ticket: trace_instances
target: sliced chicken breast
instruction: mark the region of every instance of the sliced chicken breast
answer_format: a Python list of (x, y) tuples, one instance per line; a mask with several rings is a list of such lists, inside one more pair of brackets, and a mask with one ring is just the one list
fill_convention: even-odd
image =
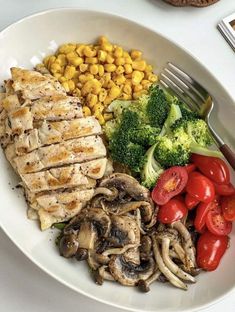
[(85, 163), (72, 165), (64, 167), (50, 169), (45, 171), (34, 173), (26, 174), (22, 174), (21, 177), (24, 184), (30, 192), (39, 192), (47, 190), (53, 190), (63, 188), (67, 188), (76, 187), (81, 185), (89, 187), (90, 179), (97, 179), (101, 178), (104, 174), (106, 168), (107, 162), (107, 158), (103, 158), (95, 160), (89, 161)]
[(91, 116), (91, 117), (82, 118), (66, 121), (53, 122), (49, 121), (44, 121), (38, 129), (34, 129), (22, 134), (14, 139), (15, 145), (16, 155), (22, 155), (28, 153), (40, 147), (51, 144), (56, 143), (62, 142), (63, 140), (67, 140), (91, 135), (100, 134), (102, 133), (101, 127), (99, 123), (95, 117)]
[(12, 86), (15, 92), (21, 91), (23, 98), (32, 100), (40, 98), (44, 96), (49, 96), (54, 95), (59, 93), (61, 94), (65, 94), (65, 90), (61, 85), (55, 78), (51, 76), (47, 76), (35, 71), (31, 71), (19, 68), (13, 67), (11, 70), (12, 78), (13, 82)]
[(28, 154), (14, 158), (14, 160), (17, 170), (21, 174), (26, 173), (37, 172), (48, 168), (82, 162), (106, 156), (106, 149), (101, 138), (98, 136), (90, 136), (71, 140), (65, 141), (58, 144), (53, 144), (49, 146), (42, 147)]

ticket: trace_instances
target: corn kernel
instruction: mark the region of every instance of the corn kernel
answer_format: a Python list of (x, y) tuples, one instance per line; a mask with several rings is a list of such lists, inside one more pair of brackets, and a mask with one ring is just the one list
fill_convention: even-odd
[(125, 62), (125, 64), (132, 64), (133, 62), (130, 56), (128, 56), (124, 58)]
[(123, 51), (122, 47), (116, 47), (114, 51), (114, 53), (113, 53), (116, 58), (119, 58), (123, 56)]
[(120, 57), (115, 60), (115, 64), (118, 66), (126, 64), (125, 63), (125, 59), (122, 57)]
[(76, 49), (76, 45), (74, 44), (64, 44), (59, 47), (59, 52), (62, 53), (66, 54), (72, 52)]
[(63, 75), (60, 73), (53, 73), (53, 76), (57, 79), (58, 79)]
[(69, 90), (69, 86), (68, 81), (64, 81), (63, 83), (62, 81), (62, 86), (63, 86), (66, 92), (67, 92), (71, 91)]
[(142, 90), (143, 88), (144, 87), (140, 84), (136, 85), (135, 85), (133, 89), (134, 89), (134, 92), (138, 92)]
[(78, 57), (77, 53), (74, 51), (72, 52), (70, 52), (66, 54), (66, 58), (69, 60), (71, 58)]
[(91, 58), (96, 56), (96, 51), (91, 49), (89, 46), (85, 46), (83, 50), (83, 54), (88, 58)]
[(98, 65), (98, 73), (101, 78), (104, 74), (104, 66), (102, 65)]
[(130, 94), (123, 93), (121, 97), (120, 98), (120, 99), (127, 100), (131, 100), (132, 99), (132, 95)]
[(76, 67), (82, 64), (83, 63), (83, 59), (80, 57), (70, 57), (72, 58), (67, 58), (69, 63), (72, 65), (74, 65)]
[(99, 95), (99, 100), (100, 102), (104, 102), (105, 99), (107, 95), (107, 91), (103, 88), (101, 88)]
[(68, 80), (63, 76), (62, 76), (58, 78), (59, 82), (62, 83)]
[(97, 79), (92, 79), (94, 80), (87, 80), (89, 81), (85, 82), (84, 87), (83, 85), (81, 92), (82, 90), (82, 95), (87, 95), (88, 93), (92, 93), (96, 95), (99, 94), (101, 88), (101, 84), (100, 83)]
[(146, 65), (145, 71), (148, 72), (152, 72), (153, 70), (153, 69), (152, 65)]
[(116, 66), (113, 64), (105, 64), (104, 67), (105, 71), (110, 72), (108, 73), (113, 72), (116, 70)]
[(81, 83), (85, 83), (87, 80), (87, 76), (86, 78), (85, 74), (83, 74), (78, 77), (80, 78), (78, 78)]
[(113, 119), (113, 114), (111, 113), (104, 113), (103, 116), (105, 121), (109, 121), (109, 120)]
[(98, 52), (98, 60), (101, 62), (105, 62), (106, 61), (107, 53), (106, 51), (100, 50)]
[(108, 54), (106, 58), (106, 62), (109, 64), (112, 64), (114, 62), (114, 58), (110, 55)]
[(73, 92), (73, 95), (79, 97), (81, 96), (81, 90), (77, 88), (75, 88)]
[(107, 106), (113, 101), (113, 98), (112, 98), (108, 96), (107, 96), (103, 103), (106, 107)]
[(85, 46), (84, 44), (81, 44), (77, 46), (76, 50), (77, 54), (81, 57), (84, 56), (84, 51), (83, 53)]
[(75, 84), (73, 80), (68, 80), (69, 91), (72, 92), (75, 88)]
[(101, 49), (108, 52), (112, 52), (113, 48), (113, 45), (110, 43), (109, 42), (101, 44)]
[(131, 74), (133, 70), (132, 66), (129, 64), (125, 64), (124, 67), (126, 75), (127, 74)]
[(51, 64), (50, 69), (52, 73), (55, 73), (63, 71), (62, 70), (60, 65), (54, 62), (54, 63)]
[(105, 43), (108, 43), (108, 41), (107, 37), (103, 36), (100, 36), (98, 40), (99, 45), (101, 45)]
[(143, 79), (141, 82), (141, 84), (145, 90), (148, 90), (151, 84), (152, 84), (149, 80)]
[(86, 57), (85, 62), (85, 63), (90, 64), (97, 64), (98, 62), (98, 61), (97, 57)]
[(94, 113), (102, 113), (104, 109), (104, 107), (101, 103), (97, 103), (97, 105), (96, 103), (92, 109)]
[(105, 88), (110, 89), (115, 86), (115, 83), (111, 80), (106, 83), (104, 85)]
[(88, 94), (86, 98), (87, 104), (90, 108), (94, 107), (98, 101), (98, 96), (94, 94), (90, 94), (92, 93)]
[(122, 75), (117, 75), (117, 76), (113, 78), (113, 81), (118, 85), (124, 84), (126, 79), (124, 76), (125, 75), (120, 74)]
[(73, 66), (71, 66), (67, 65), (64, 72), (64, 77), (68, 79), (72, 79), (76, 71), (76, 68)]
[(111, 88), (109, 92), (109, 97), (113, 99), (117, 98), (120, 94), (120, 88), (116, 86), (115, 86), (111, 87)]
[(57, 60), (61, 61), (60, 62), (61, 67), (62, 66), (67, 65), (67, 61), (66, 56), (65, 54), (58, 54), (57, 56)]
[(129, 84), (125, 84), (123, 88), (124, 93), (128, 94), (128, 95), (132, 94), (132, 89), (130, 85)]
[(141, 96), (145, 94), (147, 94), (147, 90), (142, 90), (138, 92), (134, 92), (133, 94), (133, 98), (136, 99), (137, 99)]
[(104, 118), (102, 114), (98, 112), (98, 113), (93, 114), (95, 115), (95, 116), (98, 120), (101, 126), (102, 125), (106, 122), (105, 121)]
[(138, 85), (141, 81), (143, 77), (140, 71), (135, 71), (137, 70), (133, 71), (132, 76), (132, 84), (134, 85)]
[(118, 66), (116, 70), (116, 73), (119, 75), (123, 73), (125, 72), (123, 71), (125, 71), (123, 66)]
[(140, 59), (142, 56), (142, 52), (138, 50), (132, 50), (131, 53), (131, 57), (133, 60)]
[(148, 76), (148, 80), (151, 82), (155, 82), (159, 80), (158, 79), (157, 75), (153, 74), (151, 74)]
[(83, 113), (85, 117), (90, 116), (91, 116), (91, 111), (89, 107), (87, 106), (83, 106), (82, 111), (83, 109)]
[(146, 67), (146, 62), (143, 60), (137, 60), (133, 62), (132, 65), (133, 69), (141, 71), (144, 71)]
[(43, 59), (43, 64), (47, 67), (48, 67), (48, 63), (50, 58), (50, 56), (48, 56)]
[(99, 71), (98, 65), (94, 64), (92, 65), (90, 65), (89, 69), (91, 74), (94, 75), (98, 74), (98, 69)]
[(87, 71), (88, 70), (88, 66), (90, 65), (86, 64), (83, 63), (79, 65), (79, 70), (83, 73)]
[(52, 64), (56, 61), (56, 57), (52, 55), (52, 56), (49, 57), (48, 62), (48, 66), (47, 64), (48, 68), (50, 68)]

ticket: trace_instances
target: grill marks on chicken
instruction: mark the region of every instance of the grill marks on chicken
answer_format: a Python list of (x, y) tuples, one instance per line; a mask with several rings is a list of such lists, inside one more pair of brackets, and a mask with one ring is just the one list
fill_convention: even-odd
[(104, 176), (107, 164), (106, 149), (100, 136), (102, 132), (99, 122), (93, 117), (84, 118), (79, 98), (67, 96), (65, 91), (58, 81), (50, 75), (18, 68), (11, 68), (12, 78), (5, 82), (5, 93), (0, 94), (0, 139), (7, 158), (21, 178), (25, 193), (30, 209), (28, 215), (34, 217), (36, 211), (41, 223), (41, 229), (46, 229), (56, 222), (67, 221), (77, 214), (93, 196), (97, 180)]

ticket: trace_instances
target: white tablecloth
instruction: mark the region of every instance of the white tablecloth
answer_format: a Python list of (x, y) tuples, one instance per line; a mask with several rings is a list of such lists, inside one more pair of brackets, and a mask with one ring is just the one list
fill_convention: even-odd
[[(215, 5), (204, 9), (188, 8), (175, 8), (165, 4), (160, 0), (39, 0), (0, 0), (0, 30), (15, 21), (25, 16), (41, 10), (59, 7), (82, 7), (115, 13), (137, 21), (160, 32), (169, 37), (184, 47), (202, 61), (207, 68), (222, 82), (226, 90), (235, 98), (235, 54), (222, 37), (215, 27), (219, 20), (235, 11), (235, 0), (222, 0)], [(77, 311), (116, 312), (121, 312), (122, 310), (101, 304), (76, 293), (60, 284), (38, 268), (27, 259), (13, 244), (0, 229), (0, 312), (55, 312), (66, 311), (73, 312)], [(204, 311), (213, 312), (235, 312), (235, 293), (228, 295), (225, 300)]]

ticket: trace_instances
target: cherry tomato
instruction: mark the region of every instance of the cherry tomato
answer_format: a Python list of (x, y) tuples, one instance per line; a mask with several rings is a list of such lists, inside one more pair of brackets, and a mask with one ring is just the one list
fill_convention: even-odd
[(221, 206), (224, 218), (228, 221), (235, 221), (235, 195), (228, 197), (223, 197), (221, 200)]
[(230, 174), (229, 169), (225, 162), (221, 159), (220, 158), (204, 156), (196, 154), (192, 154), (191, 159), (196, 166), (202, 173), (213, 181), (219, 184), (228, 184), (230, 181)]
[(220, 212), (219, 201), (219, 197), (216, 196), (214, 200), (212, 202), (208, 203), (200, 203), (197, 208), (196, 212), (196, 216), (194, 220), (194, 225), (197, 232), (202, 233), (205, 231), (206, 227), (206, 219), (207, 213), (211, 210), (215, 212)]
[(185, 203), (188, 209), (190, 210), (196, 207), (200, 202), (201, 201), (199, 201), (190, 195), (188, 194), (186, 194), (185, 199)]
[(174, 198), (172, 199), (171, 199), (165, 204), (161, 206), (160, 207), (158, 213), (158, 220), (162, 223), (169, 224), (173, 222), (177, 221), (183, 218), (187, 213), (187, 209), (184, 203), (180, 199), (176, 199)]
[(203, 202), (208, 203), (212, 201), (215, 195), (215, 191), (213, 183), (206, 177), (203, 175), (197, 172), (193, 172), (189, 174), (188, 182), (186, 187), (186, 191), (193, 197), (197, 200)]
[(231, 183), (227, 184), (220, 184), (214, 183), (215, 191), (218, 194), (224, 196), (230, 196), (234, 194), (235, 194), (235, 189), (233, 185)]
[(224, 254), (228, 246), (229, 238), (228, 236), (218, 236), (213, 234), (208, 231), (205, 232), (205, 233), (201, 235), (198, 241), (197, 246), (197, 265), (203, 269), (208, 271), (212, 271), (216, 269), (219, 265), (220, 261)]
[(157, 182), (157, 183), (152, 192), (152, 198), (155, 203), (159, 205), (163, 205), (168, 202), (171, 198), (180, 193), (186, 185), (188, 180), (188, 175), (186, 169), (183, 167), (178, 166), (174, 166), (164, 171)]
[(188, 174), (196, 170), (196, 165), (192, 163), (193, 164), (189, 164), (184, 167), (186, 170)]
[(222, 235), (220, 236), (228, 235), (232, 230), (232, 222), (225, 219), (222, 213), (222, 212), (221, 208), (220, 211), (215, 211), (211, 210), (207, 213), (206, 220), (206, 225), (209, 231), (214, 234), (217, 235)]

